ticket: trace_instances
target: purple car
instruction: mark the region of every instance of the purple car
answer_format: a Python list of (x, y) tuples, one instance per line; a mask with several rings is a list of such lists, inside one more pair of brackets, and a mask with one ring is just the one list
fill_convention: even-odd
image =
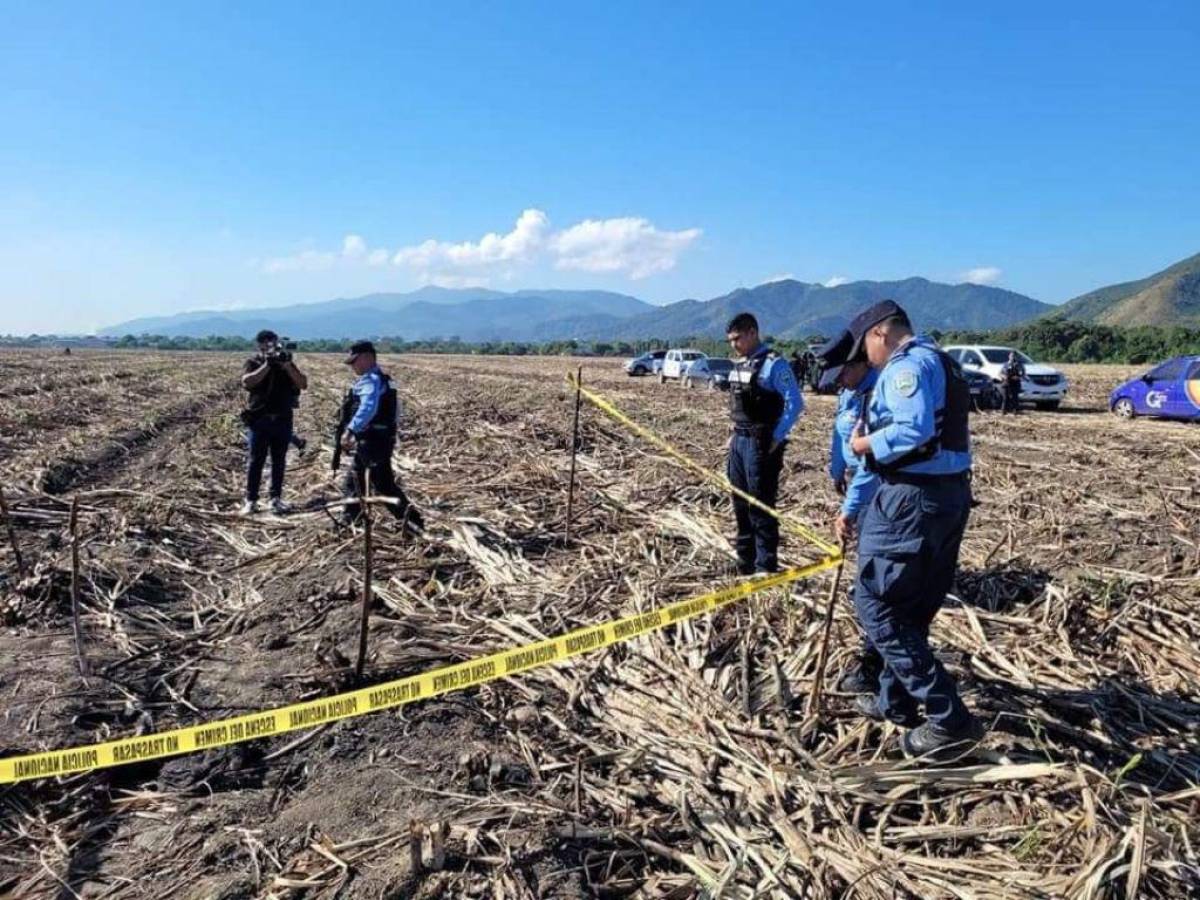
[(1179, 356), (1162, 363), (1142, 375), (1119, 386), (1110, 395), (1110, 411), (1127, 420), (1139, 415), (1188, 420), (1200, 420), (1200, 356)]

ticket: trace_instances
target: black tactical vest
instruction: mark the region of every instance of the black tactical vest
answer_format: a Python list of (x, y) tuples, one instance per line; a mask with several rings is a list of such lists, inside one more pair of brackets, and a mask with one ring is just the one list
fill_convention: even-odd
[[(389, 376), (381, 372), (380, 377), (384, 389), (379, 398), (374, 415), (363, 430), (363, 436), (395, 438), (397, 430), (397, 394)], [(346, 399), (350, 406), (348, 420), (352, 418), (360, 403), (358, 396), (351, 391)]]
[(748, 362), (735, 364), (733, 374), (729, 380), (730, 416), (735, 425), (741, 427), (774, 427), (784, 412), (784, 399), (780, 394), (763, 389), (759, 383), (761, 371), (767, 359), (777, 358), (773, 350), (753, 356)]
[(970, 390), (959, 363), (939, 348), (936, 352), (942, 366), (945, 380), (945, 395), (943, 405), (935, 410), (934, 422), (935, 426), (934, 434), (926, 444), (884, 464), (868, 458), (869, 470), (882, 474), (896, 473), (911, 465), (931, 459), (942, 449), (958, 452), (967, 452), (969, 448), (969, 430)]

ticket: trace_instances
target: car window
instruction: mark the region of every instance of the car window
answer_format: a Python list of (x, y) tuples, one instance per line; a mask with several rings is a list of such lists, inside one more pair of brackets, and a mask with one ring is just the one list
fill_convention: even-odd
[(723, 373), (732, 371), (733, 367), (732, 361), (727, 359), (710, 359), (708, 362), (708, 367), (715, 372)]
[(972, 351), (964, 351), (962, 355), (962, 359), (961, 361), (963, 365), (978, 367), (982, 367), (982, 360), (978, 354)]
[(962, 360), (963, 350), (957, 348), (946, 349), (946, 354), (956, 361), (961, 362)]
[(661, 359), (665, 358), (667, 351), (659, 350), (654, 352), (649, 355), (655, 359)]
[(1169, 381), (1181, 378), (1183, 374), (1185, 362), (1183, 359), (1172, 359), (1156, 367), (1148, 372), (1146, 376), (1148, 380), (1159, 381)]
[(687, 353), (683, 355), (683, 359), (688, 360), (696, 360), (701, 358), (703, 354), (697, 353)]

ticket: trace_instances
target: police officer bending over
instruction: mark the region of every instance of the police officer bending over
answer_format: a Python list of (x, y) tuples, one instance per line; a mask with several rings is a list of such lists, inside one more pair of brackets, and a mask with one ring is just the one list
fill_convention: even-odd
[[(930, 624), (952, 586), (960, 547), (971, 505), (969, 432), (968, 428), (969, 390), (957, 364), (928, 337), (914, 335), (907, 315), (894, 301), (884, 301), (859, 314), (849, 325), (854, 342), (849, 359), (864, 357), (879, 373), (864, 426), (857, 429), (850, 449), (879, 475), (880, 485), (860, 524), (855, 604), (860, 623), (884, 662), (877, 696), (859, 696), (856, 707), (871, 718), (887, 719), (908, 728), (900, 743), (908, 756), (966, 751), (983, 736), (982, 726), (963, 704), (954, 680), (931, 652), (928, 640)], [(919, 704), (924, 706), (926, 721), (919, 725)]]
[[(863, 420), (878, 373), (870, 367), (865, 358), (852, 362), (846, 361), (855, 341), (848, 329), (819, 349), (816, 364), (822, 368), (818, 388), (822, 394), (835, 387), (839, 388), (838, 403), (833, 424), (829, 473), (834, 490), (844, 498), (833, 528), (840, 539), (847, 543), (854, 539), (859, 521), (872, 500), (878, 485), (878, 478), (853, 451), (851, 445), (856, 429)], [(865, 636), (856, 661), (838, 682), (838, 690), (848, 693), (876, 694), (883, 665), (882, 657)]]
[[(375, 348), (369, 340), (353, 343), (346, 361), (357, 377), (347, 397), (348, 410), (351, 414), (341, 438), (343, 450), (354, 453), (353, 465), (342, 481), (343, 495), (348, 498), (357, 497), (360, 490), (369, 491), (370, 495), (395, 498), (396, 502), (387, 504), (394, 516), (404, 522), (413, 532), (423, 529), (423, 517), (409, 502), (403, 491), (396, 483), (391, 460), (397, 436), (398, 403), (396, 392), (390, 377), (378, 367)], [(360, 515), (360, 503), (350, 503), (345, 508), (345, 521), (350, 524)]]
[[(788, 434), (803, 410), (803, 401), (791, 367), (760, 340), (757, 320), (748, 312), (733, 317), (727, 327), (727, 338), (738, 359), (729, 379), (730, 411), (733, 429), (729, 447), (727, 475), (734, 487), (746, 492), (771, 508), (776, 506), (780, 473)], [(733, 501), (738, 531), (736, 545), (739, 574), (766, 573), (778, 571), (779, 520), (735, 495)]]
[(298, 369), (288, 348), (281, 344), (274, 331), (264, 329), (256, 335), (257, 355), (245, 361), (242, 385), (248, 393), (246, 406), (240, 417), (247, 428), (248, 455), (246, 496), (240, 514), (249, 515), (257, 512), (262, 475), (268, 454), (271, 460), (270, 507), (272, 512), (279, 515), (289, 511), (282, 496), (288, 446), (293, 433), (293, 411), (300, 393), (307, 388), (307, 377)]

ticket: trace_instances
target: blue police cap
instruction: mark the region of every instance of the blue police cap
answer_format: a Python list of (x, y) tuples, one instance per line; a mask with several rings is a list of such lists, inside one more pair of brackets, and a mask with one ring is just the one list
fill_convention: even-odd
[(862, 357), (865, 351), (863, 344), (865, 336), (870, 329), (886, 319), (900, 317), (908, 321), (907, 313), (894, 300), (884, 300), (862, 311), (851, 320), (848, 330), (852, 337), (852, 345), (847, 357), (846, 361), (854, 361)]
[(818, 390), (825, 391), (832, 387), (836, 382), (844, 365), (848, 361), (849, 355), (854, 343), (853, 336), (849, 329), (844, 329), (841, 333), (828, 341), (815, 352), (815, 356), (822, 362), (822, 371), (818, 385)]

